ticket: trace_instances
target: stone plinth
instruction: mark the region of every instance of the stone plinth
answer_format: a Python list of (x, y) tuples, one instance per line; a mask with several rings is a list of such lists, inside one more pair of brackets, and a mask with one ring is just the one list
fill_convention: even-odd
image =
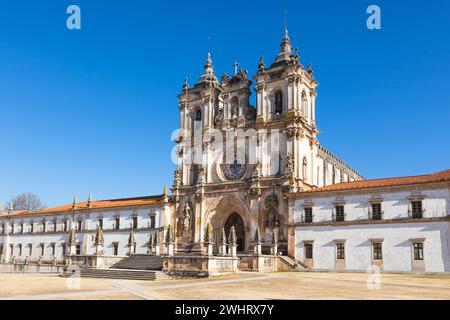
[(240, 255), (240, 262), (239, 267), (240, 271), (266, 272), (277, 272), (277, 257), (273, 255), (261, 255), (254, 254), (250, 255)]
[(239, 258), (227, 256), (215, 256), (193, 255), (177, 255), (173, 256), (164, 256), (163, 271), (170, 275), (204, 277), (227, 273), (238, 272), (238, 266)]

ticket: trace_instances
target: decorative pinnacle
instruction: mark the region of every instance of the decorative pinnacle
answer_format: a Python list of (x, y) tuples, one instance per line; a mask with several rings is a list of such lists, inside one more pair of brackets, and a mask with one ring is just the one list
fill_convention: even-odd
[(235, 230), (235, 228), (233, 225), (230, 229), (229, 238), (229, 245), (232, 246), (236, 246), (237, 244), (237, 238)]
[(10, 201), (9, 204), (9, 210), (7, 211), (11, 212), (15, 210), (14, 209), (13, 201)]
[(128, 243), (129, 246), (137, 244), (136, 243), (134, 235), (133, 229), (131, 229), (130, 232), (129, 236)]
[(261, 244), (261, 241), (260, 230), (258, 226), (255, 232), (255, 237), (254, 242), (257, 244)]
[(172, 244), (173, 242), (172, 226), (169, 224), (167, 228), (165, 240), (166, 245), (167, 244)]
[(224, 228), (221, 229), (220, 238), (220, 244), (223, 245), (227, 245), (227, 238), (226, 233)]
[(92, 208), (93, 202), (93, 198), (92, 194), (89, 194), (87, 205), (88, 208)]
[(275, 230), (273, 230), (272, 235), (272, 244), (273, 246), (277, 246), (278, 244), (278, 242)]
[(69, 239), (69, 245), (72, 245), (76, 243), (76, 232), (74, 227), (73, 227), (70, 232)]
[(77, 196), (74, 196), (73, 200), (72, 209), (75, 209), (76, 208), (77, 200)]
[(163, 192), (163, 196), (166, 197), (168, 196), (168, 190), (167, 185), (165, 182)]
[(205, 229), (204, 240), (204, 241), (206, 244), (210, 244), (213, 243), (212, 227), (210, 223), (208, 223)]
[(184, 81), (183, 85), (183, 89), (185, 92), (189, 89), (188, 78), (186, 75)]

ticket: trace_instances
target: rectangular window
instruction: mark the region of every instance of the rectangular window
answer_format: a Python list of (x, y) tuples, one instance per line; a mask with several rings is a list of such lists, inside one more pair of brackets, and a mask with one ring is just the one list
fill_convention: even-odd
[(115, 219), (115, 229), (118, 230), (120, 229), (120, 218), (118, 217), (116, 218)]
[(344, 205), (338, 205), (336, 206), (335, 207), (336, 221), (339, 222), (345, 221)]
[(15, 232), (15, 226), (13, 223), (11, 226), (11, 233), (14, 234)]
[(77, 231), (81, 231), (82, 229), (82, 221), (80, 220), (78, 221), (77, 222)]
[(30, 224), (30, 233), (33, 233), (34, 231), (34, 225), (32, 221)]
[(411, 201), (412, 219), (419, 219), (423, 217), (423, 210), (422, 201), (420, 200), (414, 200), (416, 201)]
[(373, 243), (373, 260), (382, 260), (382, 243)]
[(312, 207), (306, 207), (304, 208), (305, 220), (304, 218), (305, 223), (312, 223), (313, 221)]
[(53, 231), (56, 232), (57, 230), (57, 223), (55, 220), (53, 223)]
[(81, 253), (81, 246), (82, 245), (78, 244), (76, 246), (76, 255), (80, 255)]
[(24, 225), (22, 222), (20, 225), (20, 234), (23, 234), (24, 232)]
[(313, 259), (313, 244), (311, 243), (306, 243), (305, 246), (305, 259)]
[(424, 259), (424, 247), (423, 243), (415, 243), (413, 244), (414, 252), (414, 260), (419, 261), (425, 260)]
[(119, 249), (118, 251), (119, 247), (119, 244), (115, 242), (114, 244), (113, 242), (113, 255), (116, 256), (119, 254)]
[(42, 232), (44, 232), (45, 234), (46, 230), (46, 222), (43, 222), (42, 225)]
[(136, 216), (132, 218), (132, 227), (133, 229), (137, 229), (138, 227), (138, 216), (137, 218)]
[(1, 234), (4, 234), (5, 233), (5, 229), (4, 231), (5, 227), (4, 225), (1, 225)]
[(381, 203), (373, 203), (371, 204), (372, 214), (372, 220), (382, 220), (382, 212)]
[(32, 244), (28, 244), (29, 254), (30, 258), (31, 257), (33, 252), (32, 249)]
[(55, 256), (56, 250), (56, 244), (55, 243), (51, 243), (51, 248), (52, 256)]
[(340, 260), (344, 260), (345, 258), (345, 244), (343, 243), (338, 243), (337, 246), (337, 259)]
[(14, 256), (14, 247), (11, 243), (10, 248), (11, 256)]
[(68, 221), (64, 221), (64, 231), (67, 232), (68, 230)]
[(0, 255), (3, 255), (3, 245), (0, 245)]
[(40, 244), (40, 255), (43, 256), (44, 256), (45, 252), (45, 246), (42, 242), (42, 244)]
[(103, 218), (99, 218), (98, 221), (98, 226), (101, 228), (99, 229), (103, 229)]
[(63, 257), (66, 256), (66, 247), (67, 249), (66, 244), (62, 244), (61, 247), (62, 245), (62, 255)]
[(155, 228), (156, 217), (154, 215), (150, 217), (150, 228)]
[(21, 256), (22, 256), (22, 244), (20, 244), (18, 245), (19, 251), (18, 255)]

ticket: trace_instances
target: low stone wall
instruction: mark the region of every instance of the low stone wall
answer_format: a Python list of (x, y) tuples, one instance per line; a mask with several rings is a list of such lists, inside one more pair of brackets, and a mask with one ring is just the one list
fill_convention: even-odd
[(177, 255), (173, 256), (164, 256), (163, 271), (174, 276), (184, 276), (207, 277), (213, 275), (236, 272), (238, 271), (238, 266), (239, 258), (235, 257), (227, 256), (222, 257), (218, 256), (185, 255)]
[(64, 269), (67, 266), (61, 265), (44, 265), (24, 264), (0, 264), (0, 273), (22, 273), (45, 274), (59, 274), (63, 273)]
[(241, 271), (266, 272), (274, 272), (278, 270), (277, 261), (277, 257), (270, 255), (240, 255), (239, 258), (240, 258), (239, 269)]
[(86, 256), (70, 256), (70, 263), (72, 266), (85, 267), (104, 268), (108, 268), (126, 258), (125, 256), (101, 256), (90, 255)]

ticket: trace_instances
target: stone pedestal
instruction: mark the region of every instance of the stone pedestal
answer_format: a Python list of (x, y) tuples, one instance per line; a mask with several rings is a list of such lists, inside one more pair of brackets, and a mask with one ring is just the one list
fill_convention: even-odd
[(239, 260), (237, 257), (223, 256), (222, 257), (216, 256), (194, 255), (183, 255), (177, 254), (178, 255), (164, 257), (163, 270), (170, 275), (185, 276), (207, 277), (213, 275), (238, 272), (238, 264)]
[(153, 252), (156, 256), (160, 256), (161, 254), (160, 250), (161, 251), (160, 245), (156, 245), (154, 248), (154, 252)]
[(225, 244), (223, 244), (219, 246), (219, 255), (222, 256), (226, 256), (227, 254), (227, 245)]
[(262, 253), (262, 247), (261, 243), (259, 243), (255, 245), (254, 248), (254, 253), (257, 255), (261, 255)]
[(174, 254), (174, 243), (169, 243), (167, 246), (167, 255), (169, 256), (173, 256)]
[(229, 250), (228, 254), (233, 257), (236, 257), (237, 255), (237, 246), (235, 245), (230, 245), (228, 249), (229, 249)]
[(277, 255), (278, 251), (278, 245), (272, 245), (271, 248), (271, 254), (275, 256)]
[(203, 250), (203, 254), (208, 256), (212, 256), (213, 254), (213, 244), (211, 243), (205, 243)]

